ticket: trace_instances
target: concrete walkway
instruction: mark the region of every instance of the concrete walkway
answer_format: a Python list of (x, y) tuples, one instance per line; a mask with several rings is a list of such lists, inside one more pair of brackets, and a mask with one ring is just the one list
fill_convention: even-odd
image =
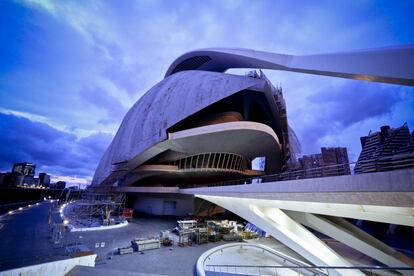
[(50, 232), (48, 222), (48, 213), (52, 205), (48, 200), (37, 205), (32, 205), (30, 208), (26, 207), (21, 210), (14, 211), (11, 215), (2, 216), (0, 223), (4, 226), (0, 230), (0, 271), (13, 268), (36, 264), (42, 262), (51, 261), (65, 258), (63, 248), (54, 248), (49, 238)]

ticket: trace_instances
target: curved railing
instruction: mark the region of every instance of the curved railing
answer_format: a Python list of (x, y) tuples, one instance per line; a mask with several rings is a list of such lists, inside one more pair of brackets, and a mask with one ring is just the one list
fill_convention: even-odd
[(237, 185), (246, 184), (261, 183), (281, 181), (305, 179), (335, 176), (348, 175), (352, 173), (351, 169), (348, 172), (345, 168), (350, 166), (356, 164), (356, 162), (351, 162), (349, 163), (344, 163), (332, 165), (323, 166), (314, 168), (293, 170), (280, 173), (260, 176), (250, 177), (241, 179), (224, 181), (208, 184), (209, 187), (216, 186), (220, 186)]
[[(219, 273), (223, 273), (226, 275), (236, 274), (247, 275), (285, 275), (287, 271), (293, 272), (296, 275), (310, 275), (314, 276), (319, 275), (330, 275), (343, 272), (349, 272), (357, 270), (362, 271), (370, 275), (378, 275), (381, 273), (389, 274), (400, 273), (410, 275), (414, 272), (414, 267), (398, 267), (376, 266), (320, 266), (310, 265), (286, 255), (266, 246), (260, 244), (244, 243), (232, 243), (219, 246), (211, 249), (202, 254), (199, 258), (196, 264), (196, 271), (198, 276), (206, 276), (206, 271), (219, 274), (210, 274), (213, 275), (222, 275)], [(265, 265), (231, 264), (208, 264), (206, 263), (212, 255), (232, 247), (253, 247), (267, 252), (281, 259), (281, 265)]]
[[(300, 268), (302, 272), (306, 271), (308, 275), (328, 275), (325, 271), (315, 268), (313, 268), (302, 262), (284, 254), (266, 246), (260, 244), (244, 243), (231, 243), (215, 247), (205, 252), (201, 255), (197, 261), (196, 266), (197, 276), (204, 276), (206, 275), (205, 271), (235, 273), (243, 274), (241, 268), (245, 265), (227, 264), (229, 265), (206, 264), (212, 255), (222, 251), (234, 247), (249, 248), (259, 249), (268, 253), (280, 259), (284, 266), (287, 266), (291, 268), (296, 269)], [(220, 270), (220, 268), (227, 268), (226, 270)], [(257, 267), (255, 266), (244, 266), (247, 267)], [(240, 268), (238, 273), (237, 268)], [(265, 267), (263, 266), (256, 266), (259, 267)], [(228, 268), (234, 268), (233, 270)]]

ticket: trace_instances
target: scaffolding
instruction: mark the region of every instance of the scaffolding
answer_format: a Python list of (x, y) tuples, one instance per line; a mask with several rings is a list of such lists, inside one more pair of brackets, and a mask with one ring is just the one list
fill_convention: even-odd
[(124, 221), (123, 212), (125, 208), (125, 193), (100, 193), (88, 191), (81, 194), (80, 199), (73, 201), (69, 201), (65, 209), (64, 214), (65, 218), (69, 220), (72, 225), (80, 227), (91, 227), (105, 225), (112, 225), (120, 223)]

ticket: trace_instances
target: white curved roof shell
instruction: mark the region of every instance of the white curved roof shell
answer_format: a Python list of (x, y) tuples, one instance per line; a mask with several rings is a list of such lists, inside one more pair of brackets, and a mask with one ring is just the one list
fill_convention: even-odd
[(100, 184), (103, 180), (111, 174), (113, 164), (130, 160), (156, 144), (167, 139), (167, 129), (177, 123), (189, 116), (222, 99), (245, 89), (262, 90), (265, 85), (265, 80), (248, 77), (205, 71), (183, 71), (172, 75), (157, 84), (152, 88), (141, 98), (140, 98), (126, 114), (118, 131), (110, 145), (104, 154), (96, 170), (92, 183), (94, 185)]

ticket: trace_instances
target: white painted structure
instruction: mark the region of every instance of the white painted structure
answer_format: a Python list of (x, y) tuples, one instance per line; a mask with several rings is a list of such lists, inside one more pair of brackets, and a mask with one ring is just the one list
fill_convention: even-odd
[(93, 231), (97, 231), (114, 229), (121, 228), (128, 225), (128, 221), (124, 221), (118, 224), (105, 226), (103, 225), (102, 225), (95, 227), (76, 227), (70, 224), (68, 226), (70, 232), (80, 232)]
[(197, 50), (186, 53), (175, 60), (167, 70), (166, 77), (178, 72), (188, 70), (199, 70), (220, 72), (224, 72), (228, 69), (233, 68), (255, 68), (279, 70), (320, 75), (388, 83), (407, 85), (414, 86), (414, 45), (407, 46), (387, 47), (336, 53), (309, 55), (295, 55), (279, 54), (248, 49), (236, 48), (210, 48)]
[(35, 265), (18, 268), (1, 272), (0, 274), (3, 276), (41, 276), (45, 275), (64, 276), (69, 272), (76, 266), (83, 266), (94, 267), (95, 265), (96, 254), (91, 255), (67, 259)]
[[(253, 223), (314, 264), (321, 266), (353, 266), (349, 262), (335, 252), (303, 226), (309, 227), (327, 235), (379, 261), (388, 266), (401, 267), (414, 267), (414, 261), (408, 257), (393, 249), (346, 221), (341, 217), (367, 220), (414, 227), (414, 169), (402, 170), (376, 173), (297, 180), (261, 183), (255, 184), (183, 189), (181, 193), (191, 194), (219, 205)], [(405, 275), (410, 275), (410, 271), (399, 271)], [(340, 275), (347, 271), (339, 271)]]

